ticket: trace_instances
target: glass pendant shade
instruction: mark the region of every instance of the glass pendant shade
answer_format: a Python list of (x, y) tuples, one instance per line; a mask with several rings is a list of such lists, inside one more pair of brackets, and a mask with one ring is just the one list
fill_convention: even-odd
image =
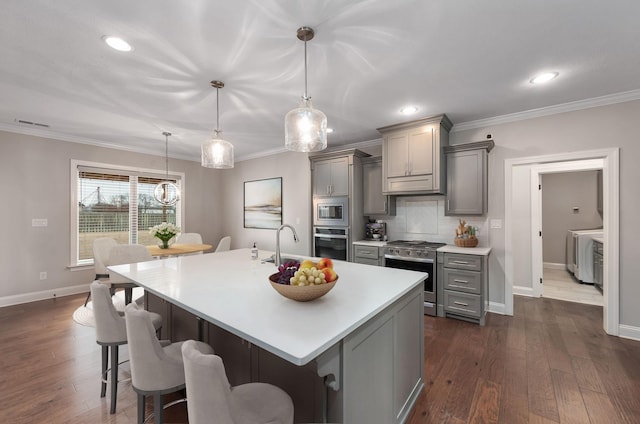
[(201, 144), (201, 165), (208, 168), (227, 169), (234, 167), (234, 146), (229, 142), (220, 138), (219, 119), (219, 89), (224, 87), (224, 83), (220, 81), (215, 80), (211, 82), (211, 86), (216, 88), (216, 127), (213, 138), (206, 141)]
[(234, 146), (229, 142), (220, 138), (217, 133), (213, 138), (202, 143), (201, 148), (201, 165), (204, 167), (222, 169), (234, 168)]
[(311, 40), (314, 36), (314, 32), (312, 28), (306, 27), (300, 27), (297, 32), (297, 38), (304, 42), (304, 65), (305, 89), (299, 107), (289, 111), (285, 117), (285, 146), (287, 150), (298, 152), (310, 152), (321, 151), (327, 147), (327, 118), (325, 114), (319, 110), (313, 108), (310, 98), (307, 94), (307, 41)]
[(299, 107), (288, 112), (285, 118), (285, 147), (289, 150), (299, 152), (313, 152), (322, 150), (327, 147), (327, 116), (321, 111), (313, 108), (310, 99), (303, 98)]

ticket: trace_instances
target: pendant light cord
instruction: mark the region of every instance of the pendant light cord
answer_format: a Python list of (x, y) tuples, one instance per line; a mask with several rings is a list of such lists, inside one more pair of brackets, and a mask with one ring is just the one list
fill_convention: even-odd
[(309, 98), (307, 94), (307, 40), (305, 36), (304, 45), (304, 64), (305, 82), (304, 99), (308, 101)]
[(169, 178), (168, 167), (169, 158), (168, 160), (168, 136), (170, 136), (172, 134), (168, 132), (163, 132), (163, 135), (165, 135), (165, 162), (166, 176), (166, 180), (170, 179)]

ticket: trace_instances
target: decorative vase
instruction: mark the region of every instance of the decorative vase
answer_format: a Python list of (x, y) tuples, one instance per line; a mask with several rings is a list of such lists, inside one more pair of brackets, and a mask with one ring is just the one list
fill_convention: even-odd
[(169, 240), (162, 240), (162, 245), (160, 247), (163, 249), (168, 249), (169, 247)]

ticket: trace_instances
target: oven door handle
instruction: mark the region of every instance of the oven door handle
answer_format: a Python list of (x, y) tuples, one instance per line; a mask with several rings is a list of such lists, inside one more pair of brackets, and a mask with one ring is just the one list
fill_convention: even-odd
[(385, 259), (392, 259), (396, 260), (413, 262), (424, 263), (434, 263), (434, 259), (424, 258), (416, 258), (400, 256), (392, 255), (384, 254)]
[(348, 235), (334, 235), (322, 234), (316, 233), (318, 234), (314, 234), (314, 238), (327, 239), (344, 239), (344, 240), (348, 239)]

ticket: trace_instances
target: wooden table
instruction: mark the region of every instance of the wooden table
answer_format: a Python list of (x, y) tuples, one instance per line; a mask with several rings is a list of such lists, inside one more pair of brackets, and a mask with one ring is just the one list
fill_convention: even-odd
[(205, 244), (176, 244), (171, 245), (168, 249), (163, 249), (156, 245), (146, 246), (152, 256), (159, 257), (177, 256), (186, 254), (190, 254), (199, 252), (203, 252), (211, 249), (213, 245)]

